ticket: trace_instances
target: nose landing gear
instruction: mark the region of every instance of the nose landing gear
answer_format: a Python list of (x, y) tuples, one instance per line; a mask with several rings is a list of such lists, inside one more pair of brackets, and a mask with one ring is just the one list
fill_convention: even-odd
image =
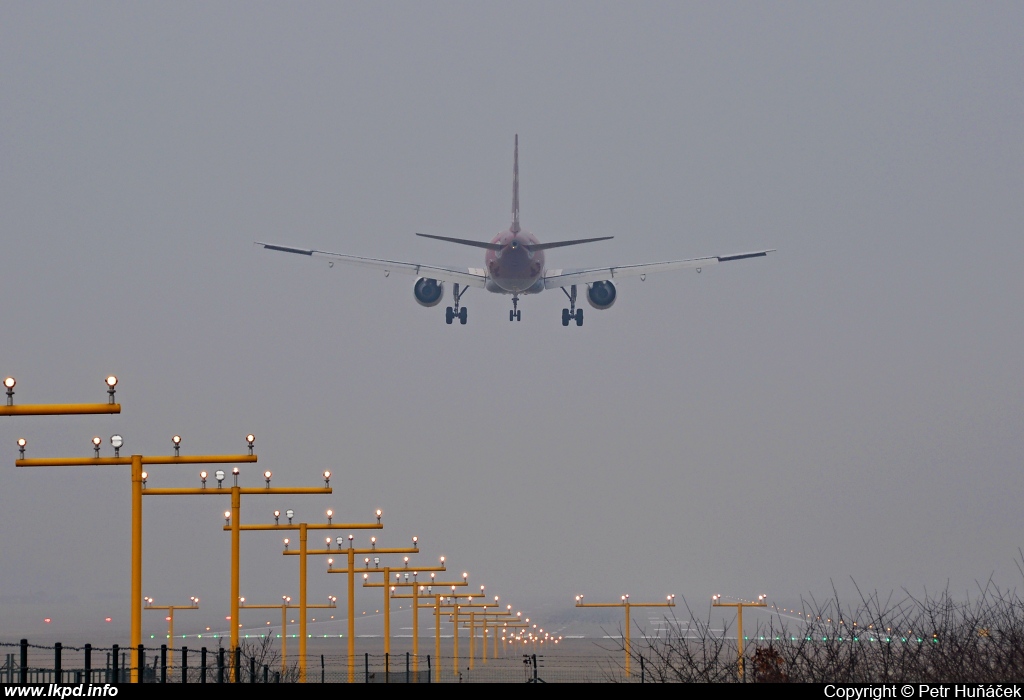
[(467, 309), (464, 307), (460, 308), (460, 304), (461, 296), (468, 290), (468, 286), (460, 290), (460, 284), (456, 283), (453, 286), (453, 294), (454, 308), (450, 306), (446, 308), (446, 323), (451, 325), (454, 319), (458, 318), (461, 325), (466, 325), (468, 318)]
[(567, 309), (563, 308), (562, 315), (562, 326), (568, 326), (571, 320), (575, 320), (577, 326), (583, 326), (583, 308), (576, 309), (575, 304), (576, 306), (577, 289), (576, 285), (571, 285), (569, 292), (563, 286), (562, 290), (569, 299), (570, 307)]
[(512, 300), (513, 304), (513, 308), (510, 312), (509, 321), (521, 321), (521, 311), (517, 310), (518, 298), (518, 294), (513, 294)]

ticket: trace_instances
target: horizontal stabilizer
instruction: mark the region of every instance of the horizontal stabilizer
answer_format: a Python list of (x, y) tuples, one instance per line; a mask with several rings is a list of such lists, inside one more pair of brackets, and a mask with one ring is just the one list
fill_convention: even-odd
[(529, 250), (533, 252), (556, 248), (612, 239), (613, 236), (602, 237), (561, 241), (546, 243), (533, 244), (524, 246)]
[(414, 234), (419, 236), (448, 242), (496, 251), (502, 250), (503, 246), (499, 244), (472, 240), (447, 237), (418, 233)]

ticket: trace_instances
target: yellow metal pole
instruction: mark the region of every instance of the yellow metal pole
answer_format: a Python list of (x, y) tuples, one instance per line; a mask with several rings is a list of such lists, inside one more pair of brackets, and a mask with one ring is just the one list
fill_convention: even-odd
[[(131, 591), (130, 642), (133, 657), (141, 643), (142, 629), (141, 619), (142, 615), (142, 469), (142, 455), (131, 455), (132, 502), (131, 559), (132, 568)], [(131, 664), (131, 682), (136, 683), (139, 679), (139, 670), (136, 664)]]
[(741, 605), (737, 607), (738, 633), (738, 677), (741, 682), (744, 676), (743, 628), (742, 619), (742, 614), (743, 606)]
[[(301, 604), (297, 605), (290, 604), (291, 598), (288, 596), (282, 596), (283, 604), (265, 605), (259, 605), (240, 603), (240, 608), (261, 609), (281, 609), (282, 619), (281, 631), (282, 647), (281, 660), (282, 678), (287, 674), (287, 630), (288, 620), (287, 616), (288, 610), (292, 609), (301, 610)], [(307, 613), (311, 609), (327, 608), (336, 609), (336, 598), (332, 596), (328, 596), (331, 602), (327, 604), (312, 604), (307, 602), (305, 606)], [(247, 529), (253, 526), (243, 526), (242, 529)]]
[(169, 621), (168, 630), (168, 652), (167, 657), (169, 666), (173, 667), (174, 632), (174, 607), (170, 605), (168, 612)]
[(475, 658), (475, 610), (470, 612), (469, 631), (469, 670), (473, 670)]
[(231, 590), (230, 594), (231, 606), (230, 615), (231, 629), (229, 646), (231, 658), (229, 676), (231, 682), (239, 682), (234, 676), (234, 660), (238, 643), (240, 583), (240, 499), (241, 493), (240, 488), (236, 485), (231, 487)]
[(674, 607), (674, 595), (668, 595), (665, 603), (630, 603), (628, 594), (621, 596), (620, 603), (584, 603), (582, 594), (576, 597), (576, 607), (624, 607), (625, 615), (624, 650), (625, 654), (624, 668), (627, 679), (630, 675), (631, 647), (631, 628), (630, 607)]
[(418, 672), (418, 641), (419, 637), (418, 628), (418, 623), (419, 599), (418, 593), (420, 586), (414, 581), (412, 596), (413, 594), (412, 612), (413, 610), (413, 660), (412, 665), (414, 678)]
[(454, 640), (453, 645), (453, 674), (458, 676), (459, 670), (459, 639), (458, 616), (459, 605), (456, 598), (453, 608), (453, 636)]
[(383, 588), (384, 592), (384, 653), (390, 656), (390, 591), (391, 587), (389, 574), (391, 569), (384, 567), (384, 584)]
[(354, 596), (355, 586), (354, 582), (355, 570), (355, 552), (350, 541), (348, 552), (348, 648), (348, 683), (354, 683), (355, 679), (355, 648), (354, 644), (355, 630), (355, 613)]
[(50, 415), (114, 414), (120, 414), (120, 404), (39, 404), (33, 405), (0, 406), (0, 416), (10, 416), (31, 415), (35, 416)]
[(299, 625), (300, 629), (299, 652), (299, 683), (306, 683), (307, 621), (307, 601), (306, 597), (307, 571), (307, 559), (306, 555), (307, 545), (307, 523), (300, 523), (299, 533), (300, 545), (300, 599), (299, 603), (300, 609), (300, 618)]
[(758, 602), (747, 602), (741, 601), (733, 603), (726, 603), (720, 602), (721, 596), (717, 594), (712, 597), (712, 607), (733, 607), (737, 608), (737, 629), (738, 633), (737, 638), (738, 655), (737, 666), (738, 678), (742, 681), (744, 677), (744, 645), (742, 615), (743, 607), (768, 607), (764, 601), (766, 597), (766, 594), (758, 595)]
[(625, 603), (625, 672), (627, 679), (630, 675), (631, 646), (630, 641), (630, 606), (628, 598)]
[(486, 618), (482, 626), (482, 661), (485, 665), (487, 662), (487, 630), (488, 628)]
[(440, 618), (441, 610), (441, 594), (435, 595), (435, 605), (434, 609), (435, 615), (435, 659), (437, 670), (436, 675), (440, 678), (441, 668), (441, 622)]

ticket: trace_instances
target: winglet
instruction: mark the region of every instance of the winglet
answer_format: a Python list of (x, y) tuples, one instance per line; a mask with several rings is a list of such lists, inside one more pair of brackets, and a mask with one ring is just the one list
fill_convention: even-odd
[(512, 213), (513, 217), (510, 230), (514, 235), (520, 231), (519, 216), (519, 199), (518, 156), (518, 134), (515, 135), (514, 159), (513, 182), (513, 194)]

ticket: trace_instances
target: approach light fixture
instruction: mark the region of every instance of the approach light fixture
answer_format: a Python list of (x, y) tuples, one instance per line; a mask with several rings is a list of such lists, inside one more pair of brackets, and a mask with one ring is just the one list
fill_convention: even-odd
[(348, 536), (349, 548), (352, 548), (353, 546), (354, 535), (350, 534)]
[(206, 487), (206, 482), (208, 475), (207, 471), (203, 470), (200, 473), (201, 482), (201, 486), (204, 490)]
[(233, 479), (234, 481), (234, 486), (238, 486), (238, 478), (240, 471), (239, 467), (236, 466), (232, 468)]
[(172, 438), (172, 444), (174, 449), (175, 457), (179, 456), (180, 445), (181, 443), (181, 439), (180, 435), (174, 435)]
[(334, 559), (332, 558), (328, 558), (327, 562), (328, 564), (328, 570), (330, 570), (333, 566)]
[(13, 390), (16, 384), (15, 378), (9, 376), (4, 378), (3, 383), (6, 388), (7, 402), (7, 406), (13, 406), (13, 400), (14, 392)]
[(147, 482), (148, 478), (148, 472), (144, 471), (141, 474), (141, 477), (144, 488)]
[(336, 543), (339, 549), (343, 548), (344, 541), (344, 537), (342, 536), (337, 536), (336, 539)]
[(331, 539), (329, 536), (325, 538), (326, 544), (326, 548), (329, 549), (330, 549), (331, 545)]
[(108, 387), (107, 394), (108, 392), (108, 404), (115, 404), (115, 388), (118, 382), (117, 376), (110, 375), (106, 378), (105, 382)]
[(123, 437), (119, 434), (111, 435), (110, 442), (114, 449), (115, 453), (115, 458), (119, 456), (119, 450), (123, 445)]
[(100, 447), (102, 443), (102, 439), (99, 436), (95, 436), (92, 438), (92, 442), (95, 455), (96, 458), (99, 458), (100, 454)]
[(328, 522), (328, 524), (331, 524), (333, 516), (333, 510), (331, 509), (327, 509), (326, 514)]
[(370, 541), (372, 550), (373, 549), (375, 549), (376, 543), (376, 538), (375, 536), (371, 536)]
[(323, 472), (323, 476), (325, 480), (325, 487), (329, 487), (329, 482), (331, 475), (331, 473), (328, 469)]
[(269, 469), (264, 472), (264, 475), (266, 486), (269, 490), (272, 474), (272, 473)]
[(375, 567), (375, 568), (379, 568), (380, 557), (374, 557), (373, 559)]
[(290, 539), (288, 538), (284, 538), (283, 542), (285, 550), (287, 551), (290, 543)]
[(292, 524), (292, 520), (294, 516), (294, 511), (295, 510), (290, 509), (286, 510), (285, 514), (288, 520), (289, 524)]
[(279, 525), (280, 510), (274, 510), (273, 514), (275, 521), (275, 525)]
[(25, 454), (25, 449), (28, 441), (24, 438), (18, 438), (17, 443), (19, 448), (20, 458), (24, 460)]
[(230, 524), (231, 512), (232, 511), (225, 511), (224, 514), (225, 522), (226, 524)]
[(222, 470), (217, 470), (215, 473), (215, 477), (218, 483), (218, 489), (222, 488), (222, 483), (225, 477), (225, 472)]
[(376, 517), (378, 524), (380, 523), (382, 514), (382, 510), (377, 508), (376, 513)]
[(255, 437), (253, 434), (248, 434), (246, 437), (247, 444), (249, 452), (249, 456), (253, 454), (253, 449)]

